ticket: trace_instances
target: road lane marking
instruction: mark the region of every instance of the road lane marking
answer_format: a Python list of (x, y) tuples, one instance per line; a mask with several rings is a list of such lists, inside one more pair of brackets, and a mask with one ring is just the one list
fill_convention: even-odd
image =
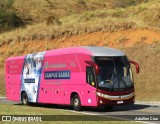
[(6, 97), (0, 97), (0, 99), (6, 99)]
[(141, 110), (134, 110), (136, 111), (145, 112), (149, 112), (156, 113), (158, 115), (160, 114), (159, 112), (158, 114), (157, 111), (151, 110), (143, 109)]

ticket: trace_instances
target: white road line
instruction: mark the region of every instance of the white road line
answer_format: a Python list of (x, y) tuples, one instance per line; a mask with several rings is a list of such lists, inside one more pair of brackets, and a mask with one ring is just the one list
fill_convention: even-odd
[(0, 97), (0, 99), (6, 99), (6, 97)]
[(160, 106), (160, 102), (135, 102), (135, 104), (140, 105), (153, 105)]

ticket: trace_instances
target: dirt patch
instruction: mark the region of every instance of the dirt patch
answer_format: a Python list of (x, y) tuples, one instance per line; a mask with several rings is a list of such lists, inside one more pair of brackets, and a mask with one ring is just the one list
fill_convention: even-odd
[(87, 34), (77, 35), (69, 37), (63, 37), (63, 38), (50, 41), (31, 41), (19, 42), (15, 42), (8, 44), (4, 44), (4, 45), (0, 47), (0, 52), (6, 54), (6, 52), (10, 56), (24, 55), (28, 53), (36, 52), (46, 50), (58, 48), (61, 48), (75, 46), (88, 46), (86, 45), (95, 46), (93, 45), (100, 46), (105, 46), (119, 48), (131, 47), (136, 45), (143, 44), (149, 44), (156, 43), (160, 42), (160, 32), (151, 30), (144, 30), (139, 29), (135, 30), (131, 30), (112, 32), (96, 32)]

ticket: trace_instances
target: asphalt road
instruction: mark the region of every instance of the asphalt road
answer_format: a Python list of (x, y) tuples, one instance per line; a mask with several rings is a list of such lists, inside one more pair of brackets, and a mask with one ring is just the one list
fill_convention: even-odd
[[(141, 122), (151, 123), (156, 124), (160, 124), (160, 104), (149, 104), (141, 103), (137, 103), (133, 105), (127, 105), (115, 106), (113, 110), (111, 111), (104, 111), (104, 110), (100, 108), (96, 108), (86, 107), (83, 109), (84, 110), (77, 113), (80, 113), (88, 115), (92, 115), (107, 116), (116, 118), (120, 118), (128, 120), (133, 120), (133, 118), (138, 117), (153, 117), (158, 118), (159, 121), (144, 121), (142, 120)], [(72, 111), (72, 107), (68, 106), (61, 106), (45, 105), (41, 105), (33, 104), (33, 106), (39, 106), (48, 108), (52, 108), (61, 110), (68, 111), (77, 112), (73, 110)], [(14, 104), (18, 105), (22, 103), (10, 101), (5, 98), (0, 97), (0, 104)], [(134, 116), (129, 116), (132, 115)], [(139, 121), (138, 119), (137, 121)]]

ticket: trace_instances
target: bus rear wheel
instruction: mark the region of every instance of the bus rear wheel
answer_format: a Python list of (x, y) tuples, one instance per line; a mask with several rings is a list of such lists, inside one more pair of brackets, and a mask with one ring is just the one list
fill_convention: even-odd
[(23, 92), (22, 95), (21, 100), (23, 105), (28, 105), (29, 101), (28, 103), (28, 97), (26, 92)]
[(72, 105), (74, 110), (76, 111), (80, 111), (81, 109), (81, 103), (80, 98), (77, 94), (73, 96), (72, 101)]

